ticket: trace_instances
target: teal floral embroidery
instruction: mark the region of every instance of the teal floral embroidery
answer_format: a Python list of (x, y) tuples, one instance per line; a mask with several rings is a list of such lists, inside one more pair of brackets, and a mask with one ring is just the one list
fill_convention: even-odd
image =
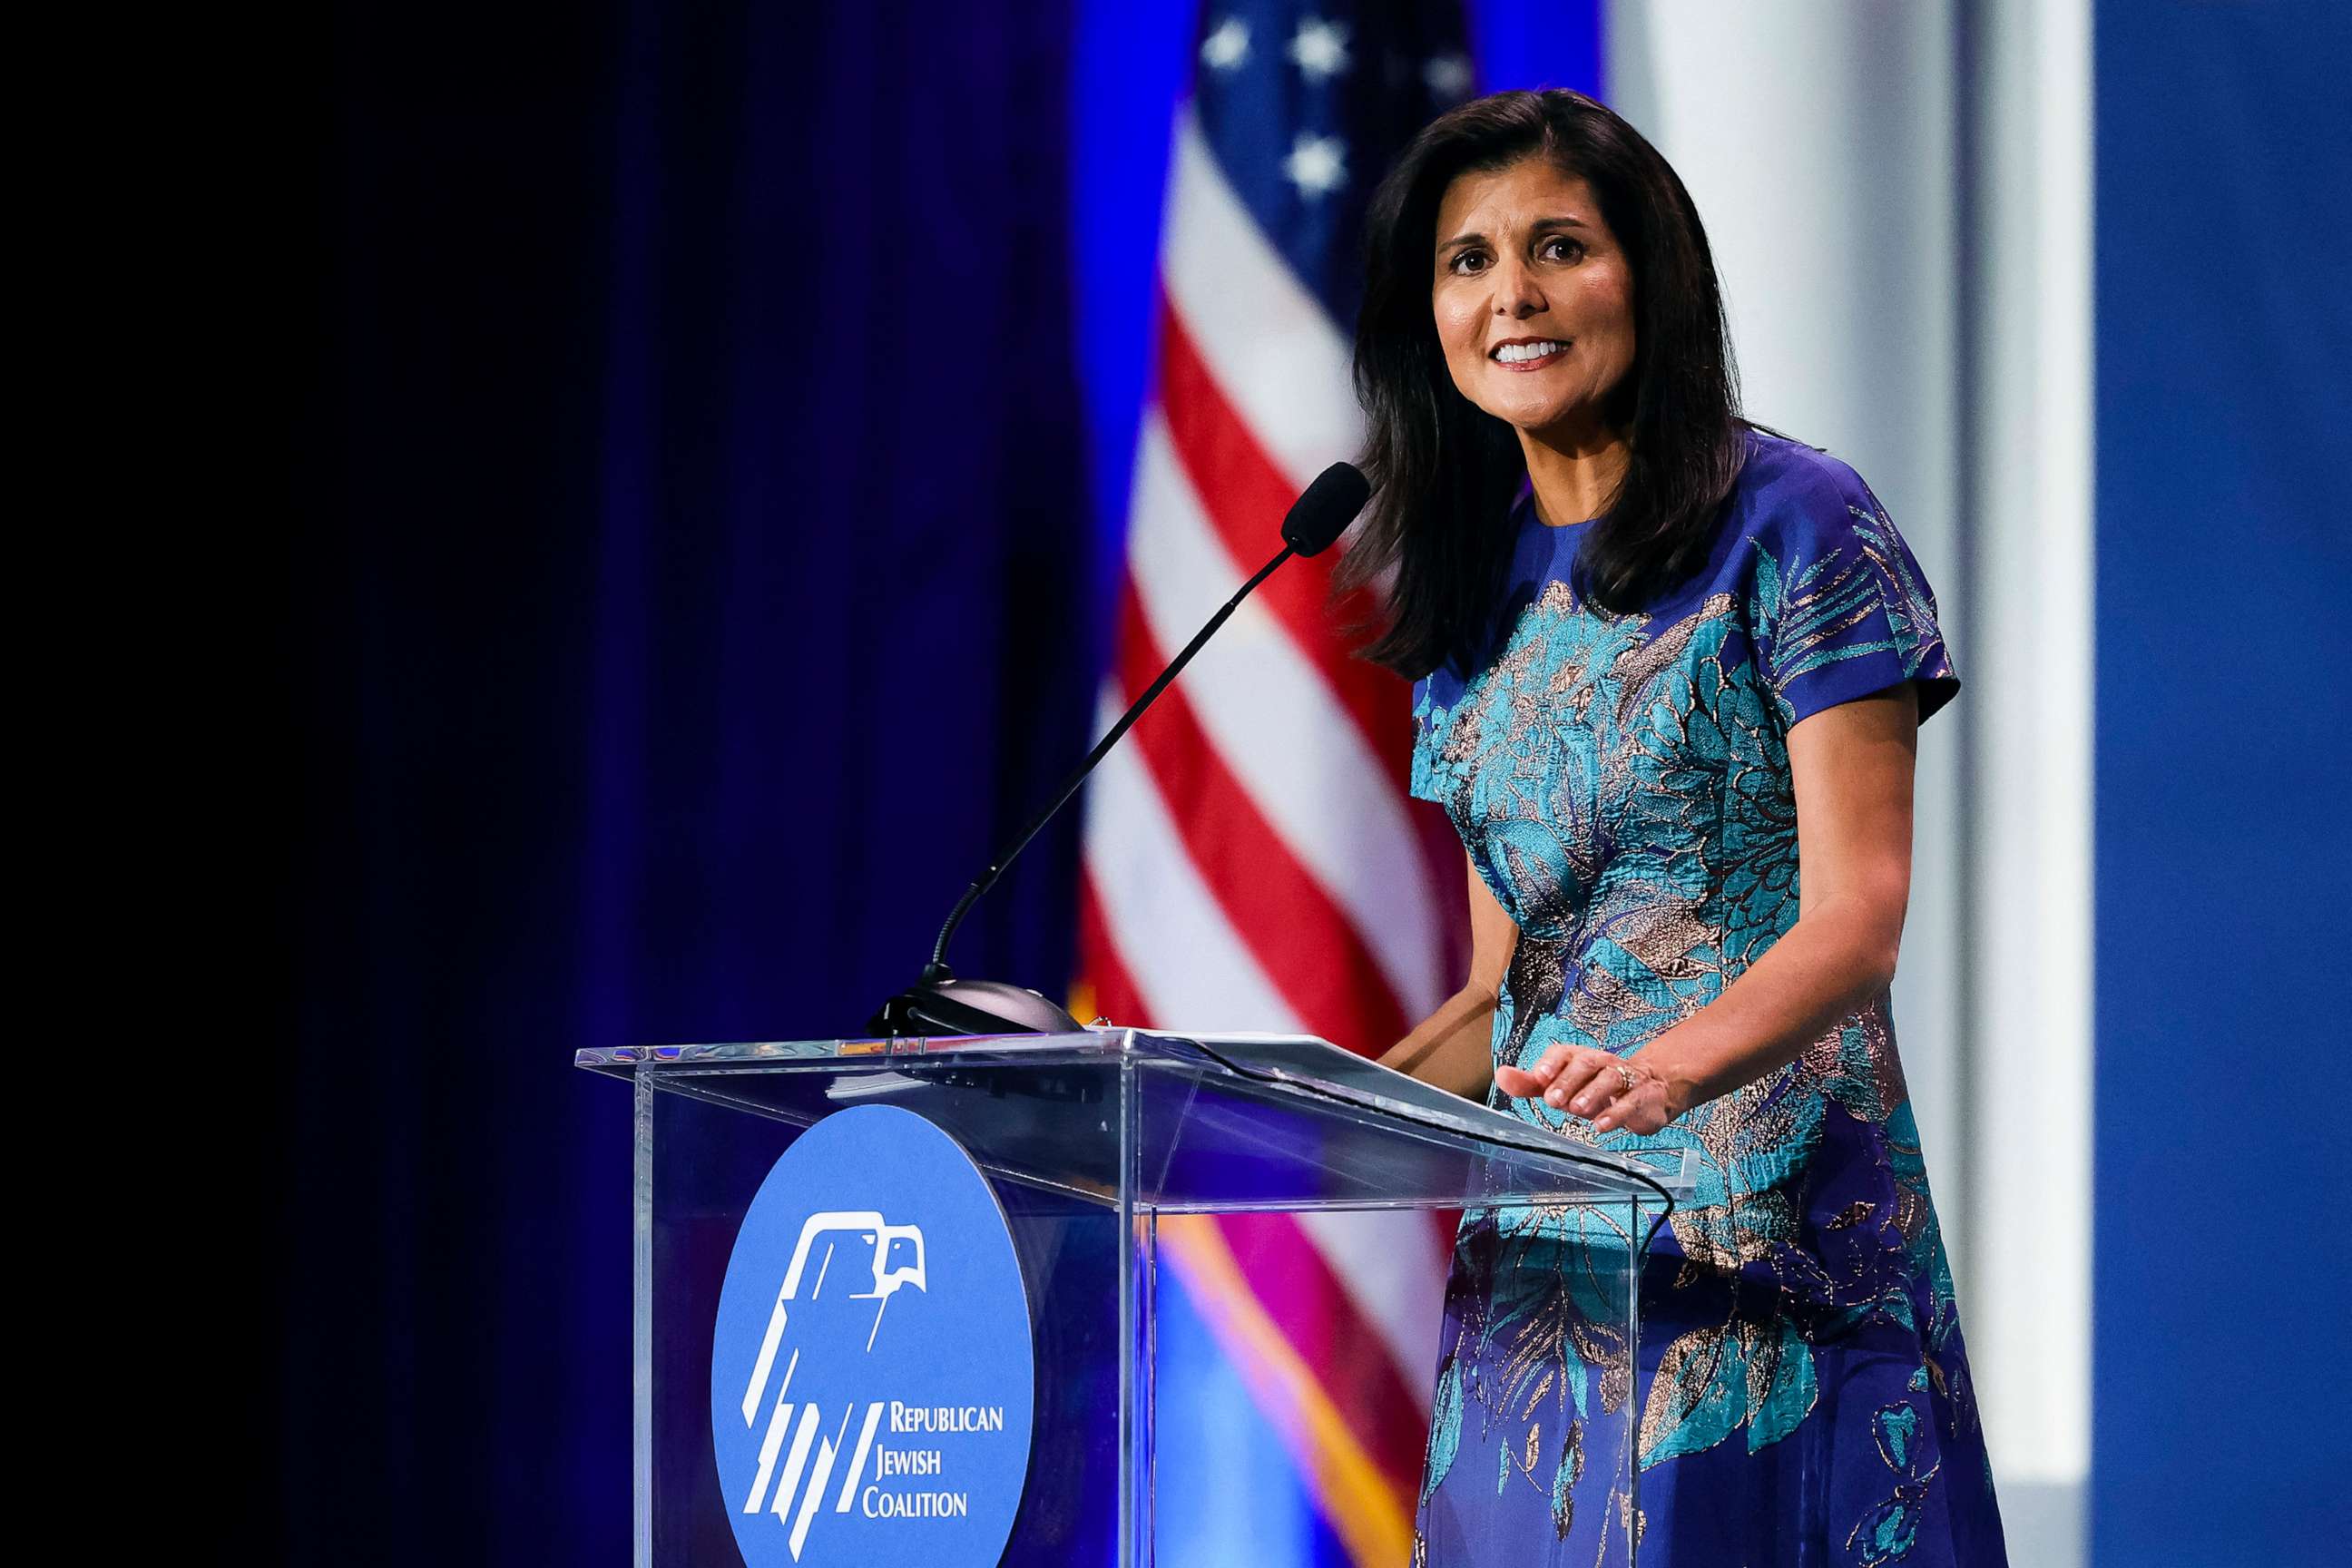
[(1850, 1551), (1856, 1551), (1859, 1568), (1874, 1568), (1906, 1558), (1916, 1545), (1929, 1485), (1939, 1468), (1930, 1462), (1922, 1471), (1926, 1421), (1914, 1403), (1885, 1405), (1874, 1412), (1872, 1422), (1878, 1454), (1896, 1478), (1890, 1493), (1853, 1527), (1845, 1542)]
[(1463, 1406), (1462, 1369), (1458, 1360), (1449, 1360), (1439, 1374), (1431, 1417), (1431, 1445), (1424, 1468), (1422, 1496), (1424, 1502), (1449, 1472), (1459, 1446)]

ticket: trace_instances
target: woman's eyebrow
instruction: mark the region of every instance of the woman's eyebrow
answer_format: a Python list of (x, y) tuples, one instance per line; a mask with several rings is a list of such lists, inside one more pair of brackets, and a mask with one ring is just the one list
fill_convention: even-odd
[(1474, 232), (1458, 235), (1440, 243), (1437, 248), (1439, 255), (1486, 242), (1485, 235)]

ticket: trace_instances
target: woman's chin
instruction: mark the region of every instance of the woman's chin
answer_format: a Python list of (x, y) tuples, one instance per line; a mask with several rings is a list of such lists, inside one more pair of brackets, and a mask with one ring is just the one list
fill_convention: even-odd
[(1600, 400), (1530, 391), (1517, 396), (1493, 395), (1470, 400), (1483, 412), (1507, 425), (1527, 438), (1573, 447), (1589, 445), (1604, 427)]
[(1558, 424), (1570, 410), (1564, 409), (1557, 400), (1516, 399), (1512, 400), (1496, 400), (1482, 405), (1484, 411), (1523, 434), (1535, 436)]
[(1590, 402), (1549, 390), (1529, 388), (1517, 395), (1497, 395), (1486, 405), (1486, 410), (1524, 434), (1535, 436), (1558, 428), (1575, 428), (1592, 424), (1593, 408)]
[(1555, 406), (1517, 426), (1525, 437), (1563, 451), (1587, 451), (1624, 439), (1625, 430), (1609, 424), (1599, 400), (1578, 403), (1564, 408)]

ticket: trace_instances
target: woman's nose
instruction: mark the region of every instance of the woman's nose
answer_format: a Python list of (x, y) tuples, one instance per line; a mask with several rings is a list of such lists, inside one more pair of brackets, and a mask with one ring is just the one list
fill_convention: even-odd
[(1530, 269), (1521, 263), (1507, 260), (1497, 265), (1492, 275), (1494, 281), (1493, 309), (1496, 314), (1515, 319), (1523, 319), (1541, 311), (1545, 303)]

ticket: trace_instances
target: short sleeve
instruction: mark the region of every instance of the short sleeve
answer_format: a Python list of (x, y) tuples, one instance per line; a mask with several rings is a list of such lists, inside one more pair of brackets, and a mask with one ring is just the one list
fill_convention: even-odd
[(1907, 681), (1916, 682), (1922, 722), (1949, 701), (1960, 686), (1940, 631), (1935, 597), (1912, 552), (1861, 479), (1838, 464), (1843, 482), (1805, 487), (1759, 536), (1750, 611), (1758, 663), (1787, 726), (1816, 712)]

